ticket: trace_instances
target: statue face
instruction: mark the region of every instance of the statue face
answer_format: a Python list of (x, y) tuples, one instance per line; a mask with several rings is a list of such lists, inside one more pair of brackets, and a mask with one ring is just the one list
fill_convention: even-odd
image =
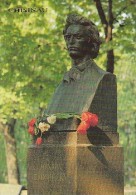
[(89, 43), (89, 36), (88, 36), (86, 27), (82, 25), (70, 25), (68, 28), (64, 37), (65, 37), (65, 39), (67, 47), (70, 57), (74, 59), (81, 58), (85, 57), (88, 53)]

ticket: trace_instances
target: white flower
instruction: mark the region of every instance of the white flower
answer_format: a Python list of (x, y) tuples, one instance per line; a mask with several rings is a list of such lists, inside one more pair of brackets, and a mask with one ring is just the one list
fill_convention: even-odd
[(40, 122), (38, 126), (38, 127), (41, 131), (42, 133), (49, 130), (50, 126), (50, 125), (44, 122)]
[(47, 118), (48, 123), (53, 124), (56, 122), (56, 116), (54, 115), (52, 115), (48, 117)]

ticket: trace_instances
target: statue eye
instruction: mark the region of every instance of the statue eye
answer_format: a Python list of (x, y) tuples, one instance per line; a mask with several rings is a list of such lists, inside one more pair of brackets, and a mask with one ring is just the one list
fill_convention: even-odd
[(77, 39), (81, 39), (82, 37), (78, 35), (76, 37)]
[(65, 35), (65, 39), (68, 39), (66, 40), (70, 39), (71, 36), (69, 35)]

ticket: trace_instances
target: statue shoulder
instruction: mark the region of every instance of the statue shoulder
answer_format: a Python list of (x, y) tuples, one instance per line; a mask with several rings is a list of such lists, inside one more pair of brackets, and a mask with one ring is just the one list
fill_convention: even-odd
[(93, 66), (93, 70), (94, 68), (95, 72), (97, 72), (97, 73), (102, 79), (103, 81), (103, 79), (108, 81), (109, 80), (116, 80), (116, 75), (113, 74), (104, 70), (97, 66), (97, 65), (94, 61)]

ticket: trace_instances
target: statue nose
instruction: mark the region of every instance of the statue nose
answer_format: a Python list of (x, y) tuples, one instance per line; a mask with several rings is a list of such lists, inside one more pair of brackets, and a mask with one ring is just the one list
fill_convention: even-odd
[(74, 36), (71, 36), (69, 40), (69, 43), (75, 43), (75, 39)]

